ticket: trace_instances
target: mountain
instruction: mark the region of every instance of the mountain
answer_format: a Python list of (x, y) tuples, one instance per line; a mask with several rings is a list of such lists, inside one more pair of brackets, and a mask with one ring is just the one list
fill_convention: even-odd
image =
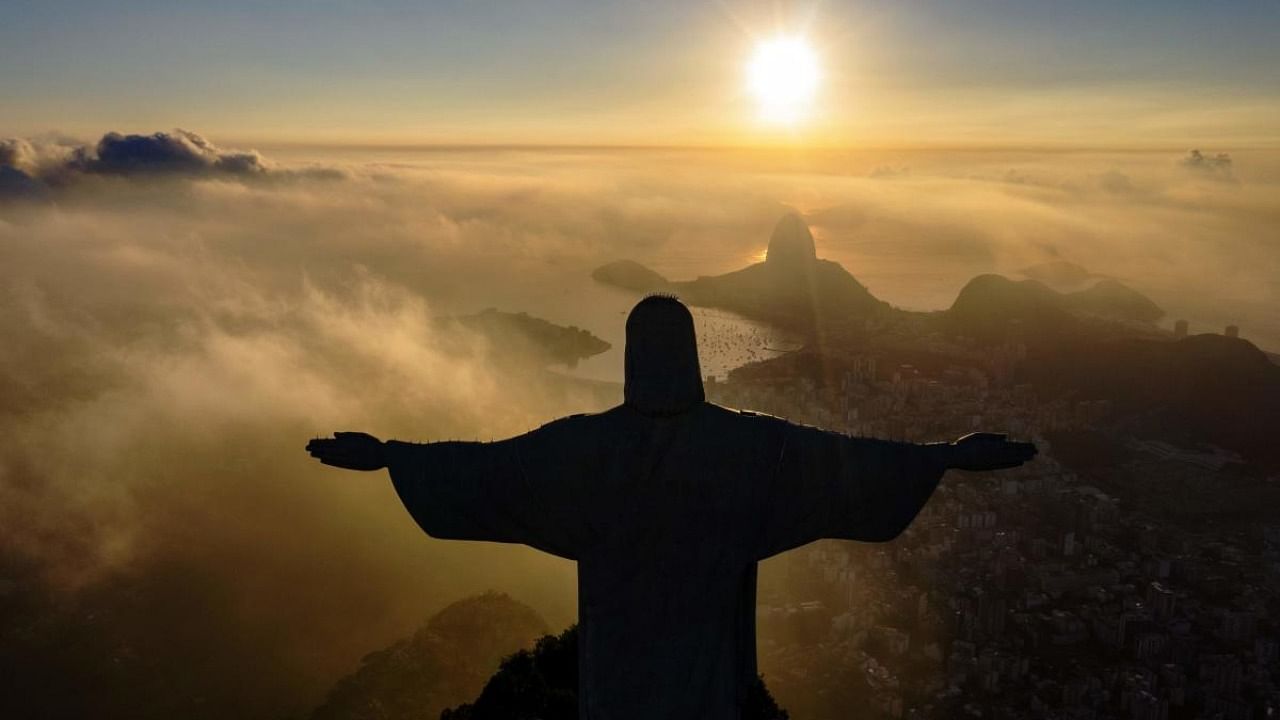
[(1063, 260), (1054, 260), (1030, 266), (1021, 270), (1021, 274), (1057, 288), (1071, 288), (1081, 286), (1096, 276), (1079, 264)]
[(597, 269), (592, 275), (597, 281), (632, 290), (673, 292), (689, 304), (723, 309), (808, 334), (889, 317), (899, 311), (873, 296), (856, 278), (835, 262), (818, 258), (813, 237), (803, 220), (793, 212), (781, 218), (772, 232), (765, 260), (736, 271), (716, 276), (703, 276), (691, 281), (668, 281), (657, 273), (631, 261), (615, 262)]
[(437, 613), (414, 635), (364, 657), (356, 671), (336, 683), (324, 703), (311, 714), (312, 720), (405, 720), (438, 717), (443, 710), (476, 697), (503, 659), (530, 645), (549, 631), (546, 624), (536, 611), (504, 594), (492, 592), (458, 601)]
[(460, 327), (479, 333), (495, 346), (508, 351), (500, 355), (523, 357), (522, 353), (529, 353), (549, 364), (561, 364), (573, 367), (581, 360), (607, 351), (611, 345), (588, 331), (574, 326), (561, 326), (523, 312), (517, 313), (502, 312), (493, 308), (488, 308), (477, 314), (437, 319), (437, 325), (446, 331)]
[(592, 272), (592, 277), (595, 281), (624, 289), (646, 293), (665, 291), (669, 289), (669, 283), (667, 279), (658, 273), (636, 262), (629, 260), (620, 260), (601, 266)]
[(1114, 280), (1106, 279), (1087, 289), (1063, 294), (1034, 279), (1016, 281), (997, 274), (982, 274), (969, 281), (943, 316), (947, 330), (986, 342), (998, 342), (1013, 338), (1028, 342), (1056, 344), (1082, 333), (1109, 335), (1150, 335), (1155, 333), (1154, 322), (1164, 315), (1163, 311), (1144, 295)]
[(984, 274), (975, 277), (964, 286), (951, 306), (944, 314), (944, 321), (950, 331), (986, 342), (999, 342), (1013, 336), (1023, 339), (1035, 339), (1055, 337), (1076, 324), (1074, 318), (1064, 306), (1061, 295), (1037, 280), (1014, 281), (997, 274)]
[(1071, 389), (1081, 397), (1111, 399), (1120, 411), (1137, 418), (1133, 433), (1145, 437), (1169, 438), (1187, 446), (1206, 442), (1239, 452), (1257, 464), (1273, 472), (1280, 469), (1280, 447), (1275, 442), (1275, 428), (1280, 426), (1280, 368), (1248, 340), (1204, 333), (1175, 341), (1125, 338), (1060, 349), (1054, 353), (1047, 353), (1026, 364), (1024, 379), (1041, 386)]
[(1074, 310), (1103, 317), (1140, 323), (1154, 323), (1164, 316), (1164, 311), (1147, 297), (1115, 280), (1091, 272), (1081, 265), (1063, 260), (1055, 260), (1024, 268), (1020, 273), (1065, 294), (1066, 302)]
[(1113, 279), (1102, 279), (1090, 288), (1065, 294), (1063, 298), (1068, 308), (1075, 312), (1095, 315), (1099, 317), (1138, 323), (1154, 323), (1165, 315), (1165, 311), (1143, 294), (1124, 285)]
[[(634, 261), (622, 260), (599, 267), (591, 274), (595, 281), (638, 292), (673, 292), (689, 304), (723, 309), (809, 335), (833, 337), (847, 330), (889, 325), (919, 315), (901, 311), (880, 300), (837, 262), (817, 258), (815, 240), (801, 216), (791, 213), (780, 218), (771, 235), (765, 260), (733, 272), (686, 281), (672, 281)], [(1018, 281), (991, 273), (974, 277), (960, 292), (950, 310), (943, 314), (943, 329), (987, 341), (1002, 341), (1012, 334), (1047, 340), (1062, 340), (1061, 335), (1112, 323), (1133, 326), (1126, 331), (1149, 335), (1165, 312), (1147, 297), (1113, 279), (1102, 278), (1089, 287), (1062, 293), (1037, 278)], [(1095, 276), (1073, 262), (1057, 261), (1027, 268), (1023, 273), (1076, 286)], [(1110, 331), (1125, 333), (1125, 328), (1115, 327)]]

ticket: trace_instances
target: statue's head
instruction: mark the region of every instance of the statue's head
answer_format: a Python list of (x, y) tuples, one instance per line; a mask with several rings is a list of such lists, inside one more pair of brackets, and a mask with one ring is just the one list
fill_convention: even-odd
[(643, 413), (659, 415), (680, 413), (705, 400), (692, 314), (677, 298), (665, 295), (652, 295), (643, 299), (633, 308), (626, 322), (625, 381), (624, 395), (626, 404)]

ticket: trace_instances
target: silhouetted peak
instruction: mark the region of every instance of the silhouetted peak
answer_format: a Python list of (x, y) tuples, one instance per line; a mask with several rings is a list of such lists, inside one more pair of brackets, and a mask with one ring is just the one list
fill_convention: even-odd
[(773, 231), (767, 251), (766, 262), (770, 264), (802, 264), (816, 261), (816, 250), (813, 236), (803, 219), (797, 213), (788, 213), (779, 220)]
[(1090, 288), (1069, 294), (1067, 298), (1075, 309), (1106, 317), (1154, 323), (1166, 314), (1161, 308), (1143, 294), (1113, 279), (1104, 278)]
[(598, 282), (632, 290), (649, 293), (659, 292), (666, 288), (669, 284), (668, 280), (658, 273), (634, 261), (628, 260), (618, 260), (599, 267), (592, 272), (592, 278)]
[(626, 404), (645, 414), (660, 415), (675, 414), (687, 410), (705, 398), (701, 377), (693, 319), (688, 309), (676, 297), (665, 295), (651, 295), (640, 301), (632, 310), (626, 323), (625, 374), (624, 395)]
[(1084, 267), (1078, 264), (1064, 260), (1052, 260), (1024, 268), (1021, 272), (1027, 277), (1061, 289), (1071, 289), (1080, 287), (1096, 276)]
[(985, 303), (1049, 303), (1058, 295), (1040, 281), (1032, 279), (1016, 281), (997, 274), (981, 274), (972, 278), (961, 290), (952, 306), (952, 310), (976, 302)]
[(311, 713), (311, 720), (354, 720), (377, 717), (386, 720), (406, 720), (410, 718), (437, 717), (445, 708), (466, 701), (480, 693), (502, 659), (530, 646), (549, 631), (545, 621), (534, 609), (501, 593), (489, 592), (450, 604), (412, 635), (365, 656), (356, 670), (335, 683), (324, 702)]
[(1015, 281), (997, 274), (982, 274), (971, 279), (960, 292), (946, 315), (958, 333), (986, 340), (998, 340), (1008, 337), (1010, 332), (1041, 334), (1056, 331), (1071, 317), (1062, 307), (1062, 296), (1036, 280)]
[(1268, 373), (1280, 379), (1280, 374), (1264, 352), (1252, 343), (1242, 338), (1235, 338), (1217, 334), (1207, 333), (1185, 337), (1173, 344), (1175, 356), (1186, 362), (1212, 363), (1216, 372), (1235, 376), (1237, 378), (1249, 376), (1258, 373)]

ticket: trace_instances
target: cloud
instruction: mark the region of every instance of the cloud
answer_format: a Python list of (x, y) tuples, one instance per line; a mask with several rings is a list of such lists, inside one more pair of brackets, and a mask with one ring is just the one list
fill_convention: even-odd
[(1020, 185), (1025, 185), (1034, 184), (1035, 182), (1031, 177), (1024, 172), (1016, 168), (1009, 168), (1002, 177), (1003, 182)]
[(867, 176), (870, 178), (882, 179), (909, 176), (911, 171), (909, 166), (882, 165), (878, 165), (869, 172)]
[(217, 174), (240, 175), (261, 175), (268, 171), (262, 159), (256, 152), (223, 151), (196, 133), (179, 129), (171, 133), (159, 132), (147, 135), (108, 133), (99, 140), (92, 155), (86, 153), (81, 161), (86, 171), (109, 174), (132, 175), (161, 174), (202, 175)]
[(9, 198), (29, 198), (39, 196), (44, 190), (44, 184), (34, 175), (40, 171), (40, 157), (36, 147), (26, 140), (13, 138), (0, 140), (0, 199)]
[(347, 175), (337, 167), (316, 165), (293, 168), (284, 168), (271, 163), (256, 151), (226, 150), (192, 131), (177, 129), (171, 132), (156, 132), (148, 135), (108, 132), (92, 145), (60, 138), (31, 140), (14, 138), (0, 140), (0, 199), (40, 197), (73, 184), (84, 176), (153, 177), (177, 177), (195, 179), (341, 179)]
[[(301, 450), (308, 437), (350, 427), (413, 440), (514, 435), (559, 414), (595, 407), (589, 394), (549, 386), (527, 365), (513, 377), (520, 349), (503, 346), (501, 365), (487, 339), (455, 329), (443, 333), (431, 318), (450, 312), (433, 290), (439, 279), (466, 269), (480, 243), (449, 244), (433, 211), (419, 214), (403, 189), (352, 181), (348, 203), (326, 183), (245, 184), (212, 180), (197, 186), (123, 183), (85, 184), (60, 196), (57, 206), (33, 206), (0, 222), (0, 371), (0, 433), (10, 437), (0, 452), (0, 586), (28, 595), (48, 587), (41, 615), (0, 617), (55, 628), (83, 641), (62, 655), (40, 644), (6, 645), (6, 658), (23, 653), (22, 676), (50, 688), (87, 686), (80, 703), (115, 702), (134, 717), (154, 717), (164, 705), (203, 696), (222, 717), (296, 715), (365, 652), (405, 632), (442, 604), (495, 585), (517, 593), (564, 622), (572, 603), (571, 567), (515, 549), (430, 542), (408, 520), (383, 477), (347, 475), (315, 465)], [(93, 694), (93, 673), (81, 661), (160, 688), (134, 697)], [(383, 226), (365, 234), (351, 232), (373, 212)], [(60, 608), (93, 606), (92, 624)], [(100, 659), (90, 638), (103, 636), (107, 649)], [(36, 567), (31, 575), (10, 575), (12, 565)], [(397, 265), (427, 267), (426, 273), (398, 272)], [(272, 235), (290, 235), (273, 248)]]
[(32, 177), (16, 167), (0, 164), (0, 199), (8, 197), (35, 197), (41, 194), (44, 189), (42, 184)]
[(1207, 156), (1198, 149), (1192, 149), (1180, 161), (1181, 167), (1206, 177), (1227, 182), (1235, 182), (1232, 165), (1232, 158), (1228, 153), (1222, 152)]
[(1123, 173), (1113, 170), (1109, 170), (1097, 176), (1098, 186), (1103, 190), (1108, 193), (1116, 195), (1129, 195), (1133, 194), (1137, 191), (1130, 177)]
[(29, 142), (21, 139), (0, 139), (0, 166), (16, 168), (29, 163), (33, 151)]

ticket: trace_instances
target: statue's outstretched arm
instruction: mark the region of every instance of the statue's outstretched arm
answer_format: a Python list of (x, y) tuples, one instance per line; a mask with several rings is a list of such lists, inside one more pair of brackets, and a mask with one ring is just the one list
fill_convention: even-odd
[(766, 512), (768, 519), (763, 557), (822, 538), (842, 538), (869, 541), (889, 541), (906, 529), (928, 500), (947, 469), (988, 470), (1016, 467), (1035, 455), (1033, 444), (1010, 442), (1002, 435), (975, 432), (952, 443), (920, 444), (854, 437), (803, 426), (792, 426), (786, 434)]
[(948, 459), (948, 468), (971, 471), (984, 471), (1006, 469), (1019, 466), (1035, 457), (1038, 451), (1034, 443), (1010, 441), (1005, 434), (989, 433), (970, 433), (949, 444)]
[(345, 469), (368, 471), (383, 469), (387, 464), (386, 444), (374, 436), (361, 432), (336, 432), (333, 438), (317, 438), (308, 442), (306, 449), (309, 454), (324, 464)]
[(396, 492), (411, 515), (424, 531), (437, 538), (522, 543), (569, 558), (575, 553), (569, 528), (554, 520), (564, 514), (553, 512), (554, 488), (538, 487), (526, 475), (521, 451), (541, 455), (538, 451), (547, 441), (545, 430), (540, 429), (510, 439), (492, 442), (447, 442), (413, 443), (393, 441), (383, 442), (366, 433), (338, 432), (333, 439), (316, 439), (307, 444), (307, 451), (326, 465), (355, 470), (388, 469)]

